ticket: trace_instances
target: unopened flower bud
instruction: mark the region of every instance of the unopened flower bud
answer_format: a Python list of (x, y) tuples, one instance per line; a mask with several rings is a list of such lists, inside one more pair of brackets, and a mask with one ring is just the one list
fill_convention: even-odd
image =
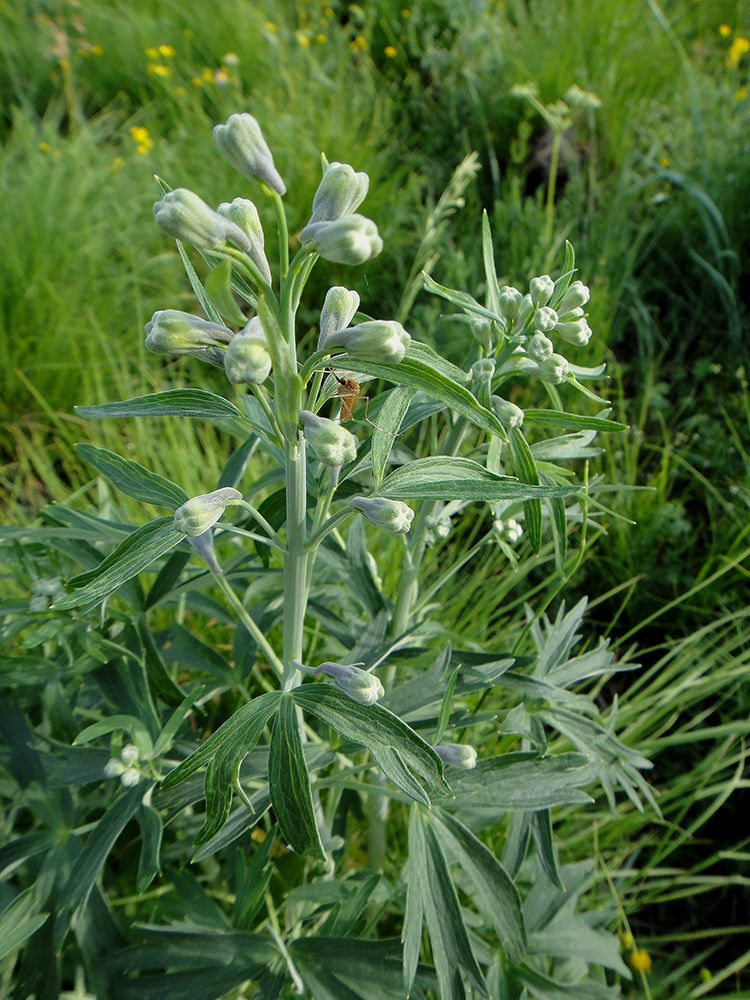
[(197, 496), (190, 499), (175, 511), (174, 518), (175, 530), (182, 534), (193, 537), (201, 535), (220, 519), (226, 506), (233, 500), (242, 499), (242, 493), (231, 487), (225, 487), (206, 494)]
[(396, 364), (403, 360), (411, 338), (401, 324), (395, 321), (385, 321), (377, 320), (362, 323), (349, 328), (334, 331), (327, 335), (320, 344), (321, 348), (327, 350), (334, 347), (342, 347), (356, 359)]
[(590, 300), (590, 289), (579, 280), (576, 280), (569, 285), (557, 306), (557, 310), (560, 315), (564, 314), (574, 309), (584, 306)]
[(514, 331), (519, 332), (524, 328), (529, 317), (531, 316), (535, 309), (533, 301), (530, 295), (525, 295), (522, 299), (518, 312), (514, 326)]
[(496, 365), (494, 358), (484, 358), (474, 363), (471, 368), (471, 389), (473, 393), (482, 406), (489, 407), (490, 403), (491, 384)]
[(534, 315), (533, 323), (536, 330), (543, 333), (547, 333), (554, 328), (558, 321), (558, 315), (556, 311), (546, 306), (541, 306)]
[(274, 164), (273, 157), (256, 119), (248, 113), (232, 114), (225, 124), (216, 126), (213, 131), (213, 135), (220, 152), (228, 162), (244, 176), (260, 180), (281, 195), (286, 194), (286, 187)]
[(523, 529), (519, 522), (512, 518), (505, 521), (501, 520), (496, 520), (492, 526), (497, 535), (503, 540), (513, 544), (517, 543), (523, 535)]
[(193, 315), (176, 310), (162, 310), (155, 313), (145, 327), (146, 336), (145, 343), (146, 348), (155, 353), (178, 355), (188, 355), (202, 359), (216, 366), (222, 366), (227, 346), (235, 336), (228, 328)]
[(363, 172), (355, 172), (350, 165), (332, 161), (327, 167), (314, 197), (310, 224), (333, 221), (354, 213), (366, 196), (369, 185), (369, 176)]
[(538, 333), (531, 337), (526, 347), (527, 354), (535, 361), (540, 362), (551, 356), (554, 351), (554, 346), (552, 341), (542, 333)]
[(506, 431), (522, 426), (524, 419), (524, 411), (515, 404), (496, 395), (492, 395), (491, 400), (498, 418), (502, 424)]
[(530, 282), (530, 295), (535, 306), (545, 306), (553, 294), (554, 288), (554, 283), (549, 275), (543, 275), (543, 276), (532, 278)]
[(402, 534), (408, 532), (415, 513), (406, 503), (382, 498), (376, 498), (354, 497), (349, 501), (349, 506), (362, 512), (372, 523), (393, 533), (398, 533)]
[(120, 754), (120, 758), (127, 767), (131, 767), (139, 760), (139, 752), (137, 747), (131, 744), (132, 745), (126, 745), (122, 750)]
[(124, 787), (133, 787), (139, 783), (141, 779), (141, 774), (139, 770), (135, 768), (127, 768), (120, 776), (120, 781)]
[(558, 384), (563, 381), (569, 370), (569, 366), (567, 360), (559, 354), (554, 353), (537, 364), (537, 368), (533, 373), (543, 380), (552, 384)]
[(215, 249), (224, 245), (230, 240), (246, 252), (251, 249), (250, 241), (243, 231), (232, 221), (212, 209), (196, 194), (184, 188), (179, 188), (165, 194), (162, 198), (154, 203), (153, 210), (156, 223), (166, 232), (175, 238), (201, 249)]
[(338, 468), (354, 460), (357, 452), (357, 439), (337, 421), (318, 416), (310, 411), (304, 410), (299, 413), (299, 419), (303, 426), (305, 438), (309, 443), (316, 458), (323, 464), (331, 468)]
[(554, 330), (562, 339), (574, 346), (585, 346), (589, 341), (592, 334), (592, 331), (585, 319), (580, 318), (570, 322), (559, 322), (555, 325)]
[(264, 234), (256, 206), (248, 199), (236, 198), (230, 203), (223, 203), (218, 206), (218, 213), (237, 225), (247, 237), (251, 247), (246, 252), (267, 282), (271, 283), (271, 273), (264, 247)]
[(118, 777), (123, 774), (126, 769), (126, 765), (120, 760), (112, 757), (107, 763), (104, 768), (104, 773), (106, 777)]
[(214, 573), (221, 574), (222, 570), (214, 553), (213, 536), (212, 529), (209, 528), (201, 534), (193, 537), (188, 536), (187, 540), (192, 549), (202, 557)]
[(234, 384), (260, 384), (268, 378), (272, 367), (272, 360), (269, 352), (266, 334), (258, 317), (253, 317), (241, 332), (237, 334), (229, 345), (224, 356), (224, 367), (228, 380)]
[(477, 316), (473, 316), (470, 320), (470, 327), (474, 337), (485, 349), (489, 354), (492, 347), (492, 325), (490, 320), (485, 317)]
[(468, 770), (476, 767), (477, 753), (474, 747), (464, 744), (447, 743), (435, 746), (433, 748), (443, 762), (451, 766)]
[(332, 677), (340, 688), (353, 700), (367, 706), (374, 704), (385, 692), (382, 684), (376, 676), (355, 666), (345, 665), (329, 662), (324, 662), (312, 672), (317, 675), (325, 674)]
[(320, 350), (326, 337), (336, 331), (346, 329), (360, 306), (360, 295), (355, 291), (351, 291), (341, 286), (334, 286), (327, 292), (320, 318), (320, 331), (318, 343), (318, 349)]
[(519, 290), (512, 286), (506, 286), (499, 292), (499, 305), (501, 315), (509, 321), (515, 320), (518, 314), (523, 298), (522, 294)]
[(336, 263), (354, 265), (363, 263), (375, 257), (382, 250), (383, 244), (374, 221), (356, 213), (344, 216), (334, 221), (308, 224), (299, 234), (300, 242), (304, 245), (308, 244), (325, 259)]

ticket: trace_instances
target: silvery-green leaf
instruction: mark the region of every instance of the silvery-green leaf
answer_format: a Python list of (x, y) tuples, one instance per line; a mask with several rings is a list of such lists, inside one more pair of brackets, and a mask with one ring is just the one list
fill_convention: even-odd
[(274, 812), (282, 834), (296, 854), (308, 853), (324, 861), (325, 854), (318, 829), (313, 807), (309, 775), (302, 747), (295, 705), (290, 695), (282, 695), (280, 705), (274, 721), (269, 758), (269, 787)]
[(141, 893), (145, 891), (159, 872), (161, 867), (160, 854), (163, 829), (161, 816), (152, 806), (143, 803), (139, 806), (136, 816), (141, 832), (141, 848), (137, 880), (137, 892)]
[(412, 388), (405, 386), (399, 386), (390, 392), (378, 414), (376, 426), (372, 436), (371, 455), (373, 474), (376, 484), (381, 483), (385, 473), (385, 468), (403, 419), (415, 392)]
[(482, 249), (487, 291), (487, 308), (495, 314), (499, 314), (499, 288), (495, 266), (493, 241), (487, 212), (485, 208), (482, 214)]
[(224, 258), (208, 274), (205, 284), (205, 291), (210, 301), (220, 315), (218, 322), (224, 325), (228, 324), (244, 326), (247, 320), (237, 304), (232, 292), (231, 279), (233, 270), (230, 258)]
[(86, 443), (75, 444), (76, 451), (90, 464), (106, 477), (122, 492), (140, 501), (169, 508), (175, 510), (189, 499), (188, 494), (180, 487), (161, 476), (149, 471), (138, 463), (124, 458), (108, 450)]
[(524, 409), (524, 422), (529, 424), (578, 430), (593, 430), (611, 432), (620, 432), (628, 429), (628, 425), (601, 417), (590, 417), (582, 415), (565, 413), (554, 409)]
[(128, 400), (92, 406), (75, 407), (76, 412), (81, 416), (90, 419), (114, 417), (178, 416), (206, 419), (210, 420), (237, 419), (241, 417), (241, 413), (234, 404), (222, 397), (204, 390), (196, 389), (175, 389), (133, 398)]
[[(509, 436), (509, 446), (515, 472), (522, 483), (536, 486), (540, 485), (539, 474), (530, 448), (520, 428), (512, 426)], [(542, 511), (540, 499), (535, 498), (524, 501), (525, 526), (534, 552), (538, 554), (541, 550), (542, 534)]]
[(466, 311), (500, 323), (504, 322), (502, 317), (482, 306), (468, 293), (448, 288), (437, 283), (428, 275), (424, 273), (424, 287), (429, 291), (443, 298), (460, 307)]
[(563, 753), (542, 757), (535, 753), (513, 752), (479, 760), (473, 771), (459, 772), (451, 777), (455, 797), (444, 804), (449, 809), (474, 808), (490, 808), (497, 811), (529, 810), (534, 811), (560, 805), (589, 803), (594, 800), (579, 788), (591, 780), (588, 758), (578, 753)]

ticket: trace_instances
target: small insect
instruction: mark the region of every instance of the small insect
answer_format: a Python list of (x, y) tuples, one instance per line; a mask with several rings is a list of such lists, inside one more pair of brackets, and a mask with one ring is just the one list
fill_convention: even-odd
[[(361, 389), (360, 383), (353, 378), (341, 378), (334, 372), (334, 377), (338, 383), (337, 388), (337, 393), (338, 397), (341, 401), (341, 413), (340, 418), (342, 423), (353, 419), (353, 413), (355, 405), (360, 397)], [(367, 411), (367, 407), (368, 398), (364, 397)], [(365, 412), (365, 419), (367, 419), (367, 412)]]

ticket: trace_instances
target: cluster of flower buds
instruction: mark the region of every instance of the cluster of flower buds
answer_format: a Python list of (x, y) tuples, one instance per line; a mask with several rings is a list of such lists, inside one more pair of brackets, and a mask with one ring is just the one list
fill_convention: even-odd
[(375, 223), (355, 211), (367, 195), (369, 179), (365, 173), (355, 172), (351, 166), (335, 162), (327, 166), (314, 199), (311, 219), (299, 234), (300, 243), (311, 248), (325, 259), (337, 263), (353, 265), (364, 263), (379, 254), (383, 245)]
[(146, 336), (145, 347), (152, 352), (182, 356), (187, 355), (199, 358), (219, 367), (223, 365), (227, 347), (234, 337), (234, 333), (228, 328), (193, 315), (176, 310), (162, 310), (155, 313), (145, 327)]
[(343, 348), (356, 359), (395, 364), (403, 360), (412, 338), (398, 321), (377, 320), (364, 322), (348, 328), (334, 330), (320, 337), (318, 348), (328, 351), (336, 347)]
[(211, 208), (195, 193), (183, 188), (179, 188), (167, 193), (152, 206), (156, 223), (168, 234), (181, 241), (201, 249), (218, 249), (230, 242), (249, 254), (253, 251), (253, 246), (249, 238), (235, 222)]
[(133, 787), (141, 781), (141, 773), (137, 765), (140, 751), (133, 745), (127, 745), (122, 749), (119, 758), (111, 758), (104, 767), (104, 773), (106, 777), (119, 777), (123, 787)]
[(349, 507), (358, 510), (364, 514), (370, 522), (394, 534), (403, 534), (409, 531), (415, 512), (406, 504), (401, 501), (390, 500), (385, 498), (368, 498), (356, 496), (349, 501)]
[(331, 662), (324, 662), (311, 672), (317, 676), (324, 674), (332, 677), (341, 690), (353, 700), (367, 706), (374, 704), (385, 693), (381, 681), (374, 675), (356, 666), (339, 664)]
[(500, 540), (513, 544), (517, 543), (523, 535), (523, 529), (519, 522), (511, 517), (504, 521), (499, 519), (494, 521), (493, 525), (493, 529)]
[(222, 516), (226, 507), (242, 499), (242, 493), (233, 487), (224, 487), (207, 494), (196, 496), (187, 501), (174, 512), (174, 525), (176, 531), (190, 537), (200, 536), (215, 524)]
[(272, 360), (269, 352), (267, 338), (260, 319), (256, 316), (251, 319), (243, 329), (232, 339), (225, 352), (223, 362), (228, 380), (234, 384), (260, 384), (268, 378), (272, 367)]

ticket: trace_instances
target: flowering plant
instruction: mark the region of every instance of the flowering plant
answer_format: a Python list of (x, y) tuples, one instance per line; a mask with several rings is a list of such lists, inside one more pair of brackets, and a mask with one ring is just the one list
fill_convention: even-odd
[[(214, 130), (220, 152), (271, 201), (279, 237), (278, 266), (269, 268), (259, 213), (245, 198), (211, 208), (190, 190), (161, 188), (154, 219), (177, 242), (205, 318), (171, 310), (157, 312), (147, 326), (147, 348), (224, 366), (233, 400), (201, 389), (174, 389), (77, 411), (86, 419), (183, 416), (217, 423), (238, 441), (219, 481), (199, 497), (109, 451), (82, 444), (81, 455), (123, 492), (171, 512), (127, 533), (106, 555), (87, 543), (88, 564), (53, 604), (53, 614), (101, 609), (97, 640), (109, 659), (97, 676), (104, 700), (90, 699), (86, 712), (98, 718), (75, 737), (76, 753), (99, 754), (95, 779), (120, 782), (104, 815), (65, 865), (47, 905), (57, 945), (74, 928), (91, 976), (114, 994), (221, 996), (252, 981), (255, 997), (373, 998), (406, 996), (615, 997), (614, 976), (628, 975), (614, 937), (599, 929), (607, 915), (575, 914), (575, 903), (591, 879), (590, 866), (560, 866), (553, 836), (552, 809), (592, 801), (583, 789), (599, 780), (612, 804), (617, 784), (640, 806), (639, 792), (654, 802), (640, 772), (650, 763), (619, 741), (591, 698), (570, 688), (619, 669), (605, 643), (575, 655), (585, 602), (551, 620), (528, 613), (532, 649), (453, 648), (426, 612), (444, 582), (461, 570), (468, 556), (447, 546), (454, 518), (490, 507), (480, 545), (499, 545), (513, 567), (523, 537), (537, 555), (550, 532), (560, 579), (572, 572), (568, 533), (586, 522), (597, 483), (578, 484), (566, 463), (591, 456), (595, 434), (622, 430), (587, 384), (604, 370), (574, 365), (564, 354), (566, 344), (585, 345), (591, 334), (583, 311), (589, 296), (568, 245), (560, 277), (532, 277), (528, 293), (498, 284), (488, 220), (482, 220), (485, 302), (424, 277), (425, 288), (454, 305), (473, 335), (464, 367), (453, 365), (394, 321), (365, 315), (356, 292), (335, 285), (322, 303), (318, 349), (303, 356), (295, 320), (309, 274), (319, 259), (361, 265), (383, 248), (375, 223), (356, 212), (367, 194), (368, 178), (345, 164), (326, 163), (311, 217), (291, 258), (283, 199), (286, 189), (257, 121), (243, 113)], [(166, 863), (224, 864), (233, 906), (228, 915), (182, 874), (173, 876), (193, 900), (189, 924), (170, 927), (165, 910), (123, 939), (96, 884), (105, 856), (132, 818), (141, 826), (138, 890), (144, 893)], [(148, 618), (172, 605), (234, 621), (233, 663), (208, 647), (178, 621), (159, 634)], [(343, 426), (341, 388), (376, 380), (386, 385), (353, 432)], [(534, 379), (551, 405), (527, 409), (505, 398), (518, 379)], [(426, 594), (420, 582), (427, 552), (439, 544), (452, 563)], [(566, 411), (561, 390), (579, 391), (598, 404), (596, 417)], [(212, 719), (202, 742), (182, 724), (203, 716), (213, 698), (229, 710)], [(209, 267), (202, 283), (182, 244), (192, 243)], [(383, 582), (369, 542), (385, 565), (398, 561), (395, 586)], [(147, 594), (137, 582), (138, 574), (156, 562), (159, 574)], [(89, 537), (109, 541), (108, 522), (88, 518)], [(478, 834), (499, 824), (501, 857)], [(264, 471), (250, 481), (245, 470), (262, 451)], [(181, 831), (165, 851), (167, 823)], [(110, 739), (105, 764), (95, 743)], [(399, 837), (408, 850), (388, 855)]]

